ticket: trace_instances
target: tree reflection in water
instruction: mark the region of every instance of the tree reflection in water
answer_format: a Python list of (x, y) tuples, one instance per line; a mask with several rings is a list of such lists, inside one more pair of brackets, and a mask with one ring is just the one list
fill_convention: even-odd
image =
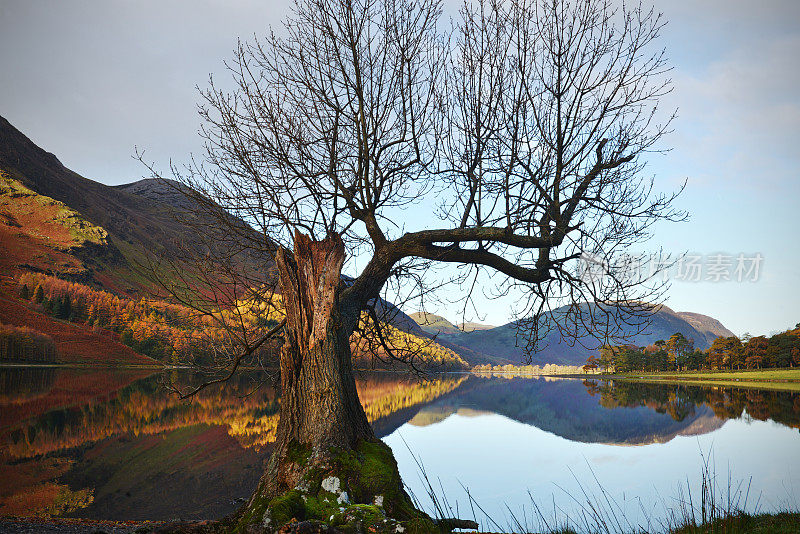
[[(225, 515), (236, 508), (235, 498), (251, 494), (275, 438), (280, 394), (261, 373), (243, 374), (223, 387), (206, 390), (190, 401), (181, 401), (163, 389), (161, 377), (144, 370), (109, 371), (93, 369), (7, 368), (0, 371), (0, 516), (49, 514), (114, 519), (206, 518)], [(617, 444), (662, 443), (679, 434), (702, 434), (719, 428), (723, 420), (745, 416), (800, 428), (800, 394), (727, 387), (709, 387), (621, 382), (482, 377), (470, 375), (439, 375), (426, 382), (386, 372), (359, 374), (357, 391), (377, 435), (386, 436), (407, 422), (416, 426), (436, 425), (454, 413), (496, 413), (577, 442)], [(181, 380), (188, 384), (197, 377), (178, 372)]]
[(722, 386), (671, 385), (620, 381), (610, 381), (584, 380), (583, 384), (590, 395), (600, 397), (600, 404), (606, 408), (632, 407), (645, 406), (661, 413), (668, 413), (675, 421), (683, 421), (686, 417), (695, 413), (696, 407), (705, 405), (711, 408), (716, 417), (723, 419), (737, 419), (746, 416), (762, 421), (768, 419), (793, 428), (800, 428), (800, 395), (794, 392), (755, 389), (751, 388)]
[[(0, 368), (0, 469), (5, 478), (0, 488), (0, 515), (47, 515), (74, 512), (80, 516), (116, 519), (161, 519), (175, 515), (204, 517), (225, 515), (235, 507), (230, 498), (251, 493), (265, 458), (269, 454), (277, 426), (279, 394), (264, 373), (243, 373), (223, 387), (206, 389), (190, 401), (182, 401), (162, 388), (163, 377), (141, 370), (122, 371), (36, 368)], [(467, 376), (446, 376), (423, 382), (385, 373), (375, 373), (358, 380), (358, 391), (368, 417), (375, 427), (389, 433), (413, 415), (394, 422), (394, 415), (431, 401), (457, 388)], [(196, 377), (182, 372), (180, 380), (190, 384)], [(129, 499), (118, 499), (120, 492)]]

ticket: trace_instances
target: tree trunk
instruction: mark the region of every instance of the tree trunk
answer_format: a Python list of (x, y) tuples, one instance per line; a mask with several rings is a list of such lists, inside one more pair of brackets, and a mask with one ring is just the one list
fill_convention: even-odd
[[(292, 519), (332, 521), (345, 531), (347, 522), (361, 522), (359, 529), (365, 527), (363, 515), (367, 513), (379, 516), (370, 519), (386, 525), (385, 516), (401, 520), (427, 518), (415, 509), (403, 488), (391, 450), (376, 438), (357, 395), (352, 366), (350, 339), (360, 310), (345, 310), (340, 302), (341, 270), (344, 259), (344, 244), (337, 234), (318, 242), (296, 232), (293, 252), (280, 248), (276, 258), (280, 278), (282, 299), (286, 313), (285, 340), (280, 353), (281, 399), (275, 447), (256, 492), (235, 518), (238, 530), (260, 532), (274, 530)], [(364, 504), (354, 512), (350, 504)]]

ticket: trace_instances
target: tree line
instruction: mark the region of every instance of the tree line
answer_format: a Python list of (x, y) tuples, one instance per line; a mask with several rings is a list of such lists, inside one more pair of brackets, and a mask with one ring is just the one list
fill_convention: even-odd
[[(231, 344), (230, 331), (220, 327), (213, 318), (183, 305), (170, 303), (160, 299), (146, 298), (131, 299), (40, 273), (23, 273), (19, 279), (19, 296), (36, 310), (56, 318), (87, 326), (99, 331), (109, 331), (118, 335), (119, 341), (140, 353), (161, 361), (176, 364), (202, 364), (213, 359), (215, 352)], [(371, 339), (357, 332), (351, 338), (353, 357), (360, 364), (370, 363), (375, 355), (377, 362), (388, 361), (386, 345), (395, 352), (411, 353), (421, 366), (450, 370), (467, 368), (467, 364), (457, 353), (427, 339), (404, 332), (390, 325), (383, 325), (385, 344), (370, 343)], [(278, 324), (284, 314), (282, 299), (277, 293), (268, 300), (240, 300), (227, 307), (213, 311), (219, 316), (228, 315), (253, 325), (268, 326)], [(26, 331), (24, 335), (16, 334), (16, 338), (0, 334), (1, 350), (17, 350), (24, 345), (29, 353), (36, 352), (36, 347), (45, 347), (45, 341), (32, 341), (32, 334)], [(253, 363), (273, 360), (277, 349), (276, 343), (269, 343), (253, 355)], [(42, 349), (35, 357), (45, 361), (54, 358), (55, 345), (50, 349)]]
[(0, 323), (0, 362), (51, 362), (57, 359), (57, 350), (52, 338), (32, 328), (7, 325)]
[(702, 350), (694, 348), (694, 340), (678, 332), (666, 340), (659, 340), (652, 344), (644, 347), (629, 344), (616, 346), (604, 345), (599, 349), (599, 354), (591, 356), (583, 367), (583, 372), (596, 372), (596, 371), (621, 373), (634, 372), (653, 372), (699, 370), (727, 370), (778, 368), (793, 367), (800, 364), (800, 323), (794, 329), (771, 336), (752, 336), (746, 334), (740, 338), (736, 336), (721, 336), (716, 338), (708, 349)]

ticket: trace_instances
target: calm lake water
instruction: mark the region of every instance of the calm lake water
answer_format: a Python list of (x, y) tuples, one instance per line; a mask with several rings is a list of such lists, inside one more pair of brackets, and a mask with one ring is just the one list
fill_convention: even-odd
[[(698, 498), (704, 463), (708, 465), (721, 492), (740, 487), (749, 509), (773, 510), (800, 505), (800, 395), (779, 391), (449, 374), (424, 383), (388, 373), (359, 373), (359, 395), (378, 435), (393, 448), (405, 483), (425, 507), (431, 505), (419, 464), (440, 496), (445, 494), (454, 515), (477, 519), (486, 528), (509, 527), (512, 515), (535, 526), (539, 513), (548, 521), (580, 518), (589, 494), (594, 502), (607, 500), (628, 522), (657, 528), (680, 496)], [(264, 375), (248, 374), (220, 389), (205, 392), (192, 402), (179, 401), (163, 389), (164, 376), (133, 370), (121, 372), (51, 368), (1, 368), (0, 373), (0, 515), (46, 514), (105, 519), (159, 519), (220, 517), (233, 511), (255, 486), (274, 439), (278, 394)], [(176, 372), (171, 378), (188, 383), (192, 378)], [(494, 526), (477, 505), (499, 524)]]

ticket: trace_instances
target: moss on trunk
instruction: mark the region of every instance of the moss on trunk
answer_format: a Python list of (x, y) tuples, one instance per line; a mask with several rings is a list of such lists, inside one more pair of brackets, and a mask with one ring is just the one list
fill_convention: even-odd
[(258, 488), (250, 500), (224, 528), (236, 533), (291, 531), (290, 523), (304, 522), (308, 532), (323, 532), (330, 527), (342, 532), (435, 532), (435, 526), (429, 517), (416, 509), (404, 489), (391, 449), (376, 438), (357, 396), (349, 341), (360, 309), (343, 309), (340, 298), (344, 246), (339, 236), (332, 235), (319, 242), (298, 233), (295, 237), (294, 252), (279, 248), (276, 258), (287, 319), (280, 359), (281, 385), (281, 407), (275, 447)]
[[(354, 449), (331, 448), (326, 455), (305, 454), (309, 449), (301, 444), (294, 444), (296, 469), (304, 471), (302, 479), (295, 487), (275, 496), (256, 494), (230, 525), (230, 531), (238, 533), (292, 531), (301, 524), (311, 532), (327, 532), (430, 533), (439, 531), (430, 517), (415, 508), (402, 483), (391, 449), (379, 440), (362, 440)], [(324, 457), (322, 463), (311, 460)]]

